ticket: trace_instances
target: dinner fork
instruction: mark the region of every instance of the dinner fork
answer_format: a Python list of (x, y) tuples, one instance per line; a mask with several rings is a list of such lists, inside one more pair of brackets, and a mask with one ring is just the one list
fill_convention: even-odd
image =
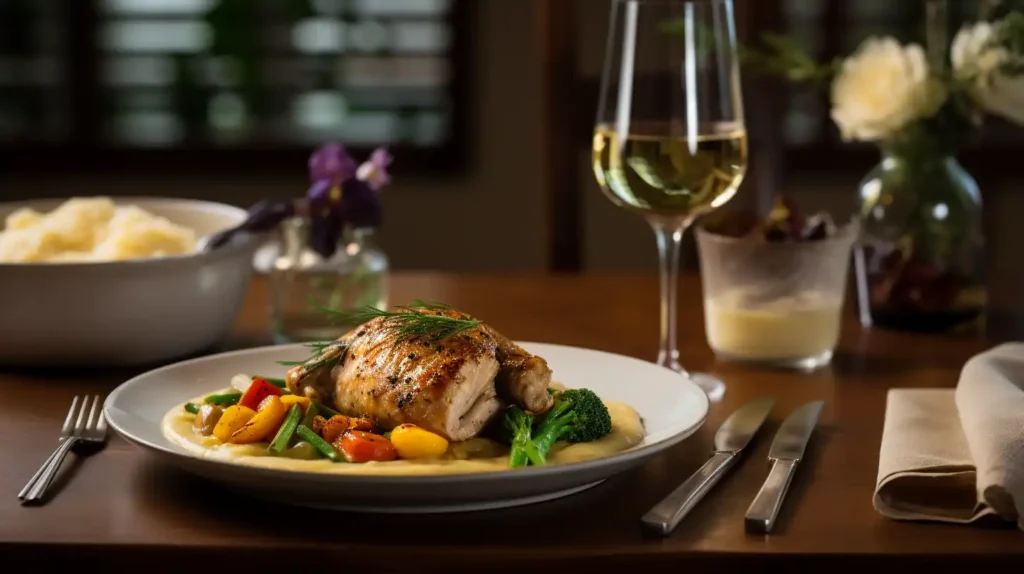
[(90, 397), (87, 395), (83, 397), (75, 396), (62, 428), (59, 445), (30, 480), (19, 494), (19, 499), (25, 503), (42, 499), (61, 466), (68, 452), (75, 446), (82, 443), (97, 447), (103, 446), (107, 438), (107, 424), (101, 409), (101, 402), (98, 395), (94, 395), (90, 403)]

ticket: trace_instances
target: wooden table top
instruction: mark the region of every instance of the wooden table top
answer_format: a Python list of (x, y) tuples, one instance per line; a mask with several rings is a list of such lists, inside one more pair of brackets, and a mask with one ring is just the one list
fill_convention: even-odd
[[(976, 338), (933, 337), (862, 331), (849, 315), (839, 353), (831, 368), (807, 375), (716, 363), (705, 342), (698, 281), (688, 276), (681, 285), (681, 352), (684, 366), (721, 375), (729, 386), (723, 402), (713, 405), (706, 425), (692, 438), (640, 468), (580, 494), (552, 502), (505, 510), (452, 515), (393, 517), (351, 515), (279, 506), (249, 499), (159, 464), (115, 435), (104, 452), (68, 464), (57, 495), (45, 506), (22, 508), (14, 497), (52, 448), (71, 397), (79, 393), (106, 393), (139, 370), (48, 373), (0, 371), (0, 493), (0, 556), (34, 558), (52, 565), (85, 558), (126, 568), (145, 558), (148, 570), (179, 570), (195, 559), (221, 558), (264, 567), (276, 562), (295, 565), (314, 556), (294, 551), (316, 547), (314, 562), (323, 565), (331, 555), (341, 564), (380, 571), (410, 567), (486, 571), (557, 565), (568, 559), (574, 567), (609, 569), (627, 565), (721, 569), (746, 565), (815, 564), (826, 559), (842, 559), (841, 565), (907, 562), (922, 566), (947, 567), (1024, 558), (1021, 534), (1012, 529), (895, 522), (879, 516), (872, 507), (886, 394), (890, 387), (953, 387), (964, 360), (992, 343)], [(393, 301), (402, 302), (418, 297), (444, 300), (484, 318), (512, 338), (582, 346), (652, 359), (657, 345), (657, 280), (649, 276), (457, 276), (433, 274), (399, 274), (392, 283)], [(745, 460), (665, 540), (642, 533), (638, 517), (706, 461), (714, 433), (723, 418), (748, 399), (768, 395), (777, 397), (776, 409)], [(797, 406), (819, 398), (827, 402), (819, 425), (772, 536), (745, 535), (742, 516), (766, 475), (769, 441), (783, 418)], [(228, 347), (265, 343), (266, 285), (256, 280)]]

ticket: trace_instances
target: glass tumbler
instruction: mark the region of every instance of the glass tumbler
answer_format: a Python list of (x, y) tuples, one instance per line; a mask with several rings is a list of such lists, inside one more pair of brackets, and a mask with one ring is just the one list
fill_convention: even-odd
[(702, 277), (706, 334), (709, 345), (719, 359), (757, 364), (772, 367), (812, 370), (829, 364), (838, 342), (852, 248), (860, 230), (857, 222), (851, 222), (826, 239), (800, 242), (775, 242), (719, 235), (702, 228), (696, 232)]

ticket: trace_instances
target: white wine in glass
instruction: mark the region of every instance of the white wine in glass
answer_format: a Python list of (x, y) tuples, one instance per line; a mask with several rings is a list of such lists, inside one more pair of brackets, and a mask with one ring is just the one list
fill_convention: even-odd
[(594, 171), (601, 186), (614, 202), (631, 209), (669, 217), (677, 216), (692, 217), (723, 205), (733, 197), (743, 179), (747, 164), (747, 137), (741, 125), (728, 123), (703, 125), (694, 140), (689, 139), (683, 126), (674, 126), (670, 123), (632, 124), (624, 137), (617, 134), (613, 127), (600, 125), (596, 128), (593, 144)]
[(724, 205), (735, 195), (747, 171), (748, 147), (743, 112), (732, 0), (613, 0), (609, 36), (597, 119), (593, 141), (593, 171), (602, 190), (614, 204), (644, 216), (656, 234), (660, 258), (661, 318), (661, 343), (657, 363), (690, 376), (714, 401), (724, 395), (724, 382), (712, 376), (688, 372), (680, 365), (676, 337), (678, 260), (683, 233), (697, 217)]

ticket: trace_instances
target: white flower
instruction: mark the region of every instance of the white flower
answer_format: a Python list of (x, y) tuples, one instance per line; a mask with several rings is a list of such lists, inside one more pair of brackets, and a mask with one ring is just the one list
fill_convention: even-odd
[(931, 75), (924, 50), (917, 44), (903, 46), (893, 38), (868, 38), (853, 55), (843, 62), (841, 71), (832, 86), (832, 118), (839, 128), (844, 140), (876, 141), (888, 138), (919, 119), (929, 117), (937, 112), (946, 99), (946, 91), (941, 82)]
[(980, 22), (973, 25), (965, 25), (957, 34), (953, 41), (951, 48), (951, 58), (955, 74), (958, 78), (963, 79), (976, 75), (980, 77), (987, 77), (997, 70), (1007, 57), (1006, 50), (989, 45), (996, 27), (987, 22)]
[(1019, 124), (1024, 124), (1024, 76), (1009, 76), (1000, 72), (1000, 67), (1011, 57), (1004, 48), (991, 45), (991, 39), (997, 28), (988, 22), (981, 22), (973, 25), (964, 26), (957, 34), (951, 46), (951, 59), (955, 75), (959, 79), (969, 81), (973, 79), (974, 85), (971, 91), (972, 97), (983, 110), (1002, 116)]

